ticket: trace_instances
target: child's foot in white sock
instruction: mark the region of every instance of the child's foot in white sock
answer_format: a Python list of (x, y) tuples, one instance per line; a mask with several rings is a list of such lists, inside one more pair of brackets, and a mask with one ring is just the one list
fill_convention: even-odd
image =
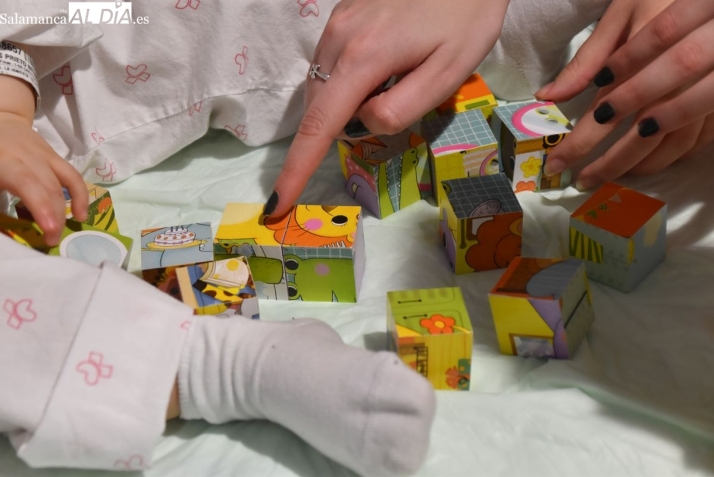
[(203, 317), (194, 322), (192, 334), (183, 352), (179, 376), (181, 417), (187, 419), (202, 418), (212, 423), (223, 423), (231, 420), (268, 419), (288, 428), (324, 454), (363, 475), (399, 475), (413, 473), (422, 465), (428, 446), (430, 429), (435, 411), (435, 394), (429, 382), (403, 364), (395, 354), (386, 352), (376, 353), (345, 345), (337, 334), (326, 324), (313, 320), (294, 320), (286, 323)]

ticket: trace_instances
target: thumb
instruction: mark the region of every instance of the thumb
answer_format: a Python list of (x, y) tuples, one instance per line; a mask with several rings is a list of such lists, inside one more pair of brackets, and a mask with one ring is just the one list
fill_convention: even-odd
[(599, 22), (594, 31), (577, 52), (574, 57), (553, 82), (545, 86), (535, 93), (536, 99), (557, 102), (568, 101), (586, 89), (597, 74), (603, 77), (600, 83), (608, 83), (607, 72), (603, 67), (610, 55), (615, 52), (624, 36), (624, 31), (628, 24), (631, 16), (631, 7), (625, 2), (614, 2), (607, 10)]

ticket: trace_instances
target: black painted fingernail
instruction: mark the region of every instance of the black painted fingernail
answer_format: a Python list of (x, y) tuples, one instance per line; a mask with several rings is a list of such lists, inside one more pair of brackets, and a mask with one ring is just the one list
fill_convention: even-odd
[(279, 197), (275, 190), (272, 194), (266, 203), (263, 210), (263, 215), (268, 216), (272, 214), (275, 210), (278, 204)]
[(616, 113), (613, 107), (609, 103), (605, 102), (600, 105), (594, 112), (594, 118), (596, 122), (600, 124), (604, 124), (610, 121), (614, 117)]
[(601, 88), (605, 86), (609, 85), (614, 82), (615, 78), (614, 74), (610, 68), (606, 66), (596, 75), (594, 79), (594, 83), (597, 87)]
[(351, 119), (347, 124), (344, 129), (346, 135), (352, 138), (355, 138), (370, 135), (371, 133), (359, 119)]
[(647, 118), (643, 120), (638, 124), (638, 130), (641, 137), (646, 138), (655, 134), (659, 132), (660, 128), (658, 122), (653, 118)]

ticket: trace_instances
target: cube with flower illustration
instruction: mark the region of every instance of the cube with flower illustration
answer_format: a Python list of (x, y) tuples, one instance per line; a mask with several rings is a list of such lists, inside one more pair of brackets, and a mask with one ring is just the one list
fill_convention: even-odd
[(387, 293), (389, 345), (405, 363), (429, 380), (435, 389), (448, 390), (468, 390), (470, 385), (473, 336), (472, 326), (465, 306), (460, 288), (446, 288), (394, 291)]
[(576, 259), (561, 260), (517, 257), (510, 265), (489, 295), (499, 347), (503, 354), (526, 357), (571, 359), (594, 321), (594, 311), (584, 261)]
[(382, 219), (412, 204), (428, 197), (432, 194), (432, 185), (428, 159), (427, 145), (424, 139), (411, 131), (407, 130), (396, 135), (390, 136), (385, 135), (359, 140), (338, 140), (338, 149), (343, 172), (346, 179), (345, 187), (348, 194), (377, 217)]
[[(111, 196), (108, 190), (100, 186), (86, 182), (85, 183), (89, 200), (88, 213), (88, 218), (84, 223), (90, 226), (116, 234), (119, 233), (119, 228), (115, 213)], [(23, 202), (19, 202), (15, 206), (18, 217), (26, 220), (33, 221), (32, 215)], [(65, 214), (67, 219), (73, 218), (72, 207), (71, 209), (72, 201), (67, 189), (63, 189), (65, 204)]]
[(614, 183), (606, 183), (572, 214), (570, 220), (569, 247), (570, 255), (584, 260), (588, 275), (591, 279), (625, 292), (631, 291), (665, 258), (667, 204), (662, 201)]
[(523, 212), (507, 177), (503, 174), (472, 177), (444, 181), (441, 185), (444, 198), (440, 207), (440, 235), (449, 263), (456, 274), (461, 274), (507, 267), (510, 262), (521, 253)]
[(498, 146), (496, 138), (492, 133), (482, 110), (473, 109), (458, 114), (452, 113), (430, 119), (426, 118), (421, 121), (421, 132), (429, 145), (429, 157), (434, 189), (434, 198), (439, 206), (443, 199), (440, 184), (446, 180), (477, 176), (481, 176), (499, 173), (498, 154)]
[(547, 178), (543, 172), (549, 151), (563, 140), (572, 128), (571, 124), (553, 102), (531, 101), (523, 103), (515, 103), (495, 108), (491, 124), (493, 132), (499, 142), (499, 158), (501, 171), (505, 173), (512, 182), (513, 190), (517, 192), (536, 191), (565, 187), (571, 182), (571, 172), (567, 170)]

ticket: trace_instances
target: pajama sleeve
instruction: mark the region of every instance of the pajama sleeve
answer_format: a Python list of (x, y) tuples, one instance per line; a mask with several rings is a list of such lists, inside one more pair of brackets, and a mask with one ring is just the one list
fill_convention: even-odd
[(99, 268), (63, 258), (45, 256), (24, 247), (0, 234), (0, 398), (0, 432), (7, 432), (20, 458), (33, 467), (69, 467), (137, 470), (149, 467), (153, 448), (164, 429), (168, 399), (178, 371), (180, 354), (193, 319), (192, 310), (117, 267), (107, 264)]
[[(70, 24), (67, 16), (68, 0), (4, 0), (0, 18), (0, 40), (6, 40), (24, 45), (27, 53), (33, 58), (38, 78), (43, 77), (70, 60), (85, 47), (103, 35), (99, 25), (89, 24)], [(51, 22), (28, 24), (27, 19), (34, 19), (40, 17), (53, 20)], [(60, 17), (65, 18), (65, 23), (57, 22)]]

